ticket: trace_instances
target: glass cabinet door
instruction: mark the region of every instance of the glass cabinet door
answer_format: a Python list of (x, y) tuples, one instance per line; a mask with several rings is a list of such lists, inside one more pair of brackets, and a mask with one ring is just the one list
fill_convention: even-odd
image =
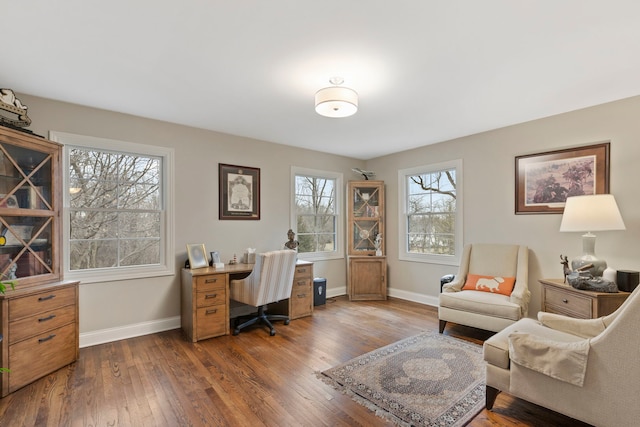
[(376, 244), (376, 236), (382, 235), (384, 226), (383, 218), (384, 214), (384, 187), (382, 181), (351, 181), (348, 188), (349, 198), (349, 255), (376, 255), (377, 244), (383, 252), (383, 248), (380, 243)]
[[(53, 190), (57, 184), (54, 179), (59, 159), (59, 147), (55, 144), (47, 145), (48, 141), (33, 137), (26, 136), (22, 139), (14, 140), (4, 134), (4, 129), (0, 137), (0, 272), (3, 280), (25, 279), (45, 275), (58, 275), (54, 260), (57, 228), (57, 217), (53, 197)], [(29, 139), (34, 139), (36, 143), (29, 145)]]

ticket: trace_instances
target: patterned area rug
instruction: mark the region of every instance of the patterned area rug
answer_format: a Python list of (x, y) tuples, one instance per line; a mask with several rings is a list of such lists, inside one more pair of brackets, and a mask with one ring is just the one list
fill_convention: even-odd
[(425, 332), (363, 355), (323, 372), (317, 376), (383, 417), (403, 426), (464, 426), (485, 407), (485, 378), (482, 346), (434, 332)]

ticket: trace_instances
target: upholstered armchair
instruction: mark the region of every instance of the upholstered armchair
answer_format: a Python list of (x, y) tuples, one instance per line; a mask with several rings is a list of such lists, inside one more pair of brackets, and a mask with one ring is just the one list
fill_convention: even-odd
[(498, 392), (502, 391), (584, 422), (601, 427), (638, 425), (640, 418), (640, 407), (638, 403), (640, 371), (638, 360), (640, 353), (640, 334), (637, 329), (640, 324), (640, 287), (636, 289), (614, 313), (598, 319), (576, 319), (555, 314), (542, 312), (538, 313), (538, 321), (528, 318), (520, 320), (484, 342), (484, 358), (486, 362), (486, 408), (492, 409)]
[(490, 331), (497, 332), (514, 323), (527, 315), (531, 292), (528, 288), (528, 247), (508, 244), (469, 244), (464, 247), (459, 270), (451, 282), (443, 284), (439, 299), (439, 332), (443, 332), (448, 321)]
[(249, 276), (240, 280), (232, 280), (230, 284), (230, 299), (258, 308), (258, 312), (248, 320), (235, 326), (232, 335), (237, 335), (243, 328), (259, 323), (266, 325), (270, 330), (270, 335), (274, 336), (276, 332), (271, 321), (276, 320), (283, 320), (285, 324), (289, 324), (290, 318), (284, 315), (273, 315), (267, 314), (267, 304), (290, 298), (292, 289), (297, 255), (297, 251), (289, 250), (280, 250), (257, 254), (254, 267)]

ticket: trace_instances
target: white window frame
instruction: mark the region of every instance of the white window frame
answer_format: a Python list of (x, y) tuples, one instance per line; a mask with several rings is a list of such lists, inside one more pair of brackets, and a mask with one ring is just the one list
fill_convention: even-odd
[[(62, 212), (63, 250), (62, 266), (65, 279), (79, 280), (83, 283), (91, 283), (174, 275), (176, 268), (175, 264), (174, 247), (174, 149), (162, 147), (67, 133), (55, 131), (49, 131), (50, 139), (64, 145), (63, 154), (63, 206)], [(69, 192), (70, 188), (69, 175), (69, 151), (75, 147), (133, 154), (161, 157), (163, 166), (162, 173), (162, 208), (164, 212), (164, 220), (161, 224), (161, 238), (160, 263), (156, 265), (113, 267), (87, 270), (70, 270), (69, 250), (70, 222), (70, 201)]]
[[(407, 261), (449, 265), (459, 265), (461, 255), (463, 247), (463, 166), (462, 159), (459, 159), (440, 163), (420, 166), (398, 170), (399, 217), (398, 221), (399, 229), (398, 238), (399, 260)], [(407, 231), (408, 192), (407, 177), (421, 174), (438, 172), (438, 171), (455, 169), (456, 173), (456, 204), (455, 227), (455, 255), (424, 254), (412, 253), (408, 251)]]
[(331, 179), (335, 180), (335, 205), (336, 227), (336, 249), (331, 252), (300, 252), (298, 256), (301, 259), (311, 261), (318, 261), (336, 259), (344, 259), (344, 220), (342, 203), (344, 190), (343, 187), (343, 175), (342, 173), (292, 166), (291, 169), (291, 192), (290, 215), (290, 227), (297, 235), (296, 193), (295, 182), (297, 176), (308, 176), (326, 179)]

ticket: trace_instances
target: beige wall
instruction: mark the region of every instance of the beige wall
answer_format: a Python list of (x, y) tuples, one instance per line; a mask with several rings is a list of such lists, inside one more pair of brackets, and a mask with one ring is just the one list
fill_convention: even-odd
[[(177, 272), (186, 259), (185, 244), (190, 243), (205, 243), (207, 250), (219, 250), (223, 261), (227, 262), (235, 254), (241, 256), (245, 248), (251, 247), (261, 251), (280, 249), (287, 239), (287, 231), (290, 227), (290, 180), (291, 166), (319, 169), (344, 173), (344, 181), (355, 178), (352, 167), (364, 167), (364, 161), (198, 129), (24, 95), (18, 95), (27, 108), (33, 123), (28, 129), (46, 137), (51, 130), (175, 148), (175, 260)], [(80, 325), (81, 337), (93, 334), (118, 337), (136, 333), (142, 330), (154, 328), (154, 324), (180, 316), (179, 273), (174, 277), (160, 277), (147, 279), (85, 284), (80, 286)], [(257, 221), (218, 221), (218, 162), (261, 168), (261, 219)], [(343, 294), (346, 283), (346, 265), (343, 259), (315, 263), (314, 276), (327, 278), (327, 287)]]
[[(218, 249), (224, 261), (248, 247), (266, 250), (282, 247), (289, 224), (290, 166), (296, 166), (342, 172), (345, 180), (356, 179), (350, 168), (357, 166), (376, 171), (376, 178), (386, 181), (387, 201), (386, 243), (388, 254), (390, 295), (433, 304), (437, 303), (440, 276), (456, 270), (450, 266), (398, 261), (398, 207), (397, 174), (399, 169), (463, 158), (464, 178), (464, 242), (514, 242), (530, 246), (530, 286), (533, 293), (531, 315), (539, 310), (539, 277), (561, 277), (559, 254), (578, 255), (581, 249), (580, 236), (573, 233), (558, 233), (561, 215), (514, 215), (514, 160), (516, 156), (611, 140), (611, 193), (615, 195), (627, 227), (625, 232), (599, 232), (596, 250), (613, 268), (640, 270), (640, 212), (638, 200), (640, 145), (640, 97), (633, 98), (479, 134), (374, 159), (367, 162), (306, 150), (33, 97), (21, 94), (20, 99), (28, 106), (34, 132), (45, 135), (52, 130), (175, 148), (176, 165), (176, 236), (175, 263), (180, 268), (186, 257), (185, 244), (204, 242), (209, 250)], [(80, 295), (80, 330), (84, 336), (113, 329), (113, 337), (126, 336), (131, 325), (159, 322), (179, 317), (179, 280), (177, 276), (82, 285)], [(262, 196), (261, 221), (218, 221), (217, 163), (238, 164), (261, 168)], [(315, 263), (315, 275), (327, 278), (328, 291), (344, 290), (346, 282), (345, 260)], [(133, 334), (145, 328), (132, 329)]]
[(397, 174), (399, 169), (457, 159), (463, 159), (464, 183), (464, 242), (510, 242), (527, 245), (530, 249), (530, 268), (529, 283), (533, 294), (530, 315), (535, 316), (540, 307), (540, 289), (537, 282), (539, 278), (562, 277), (559, 255), (566, 254), (571, 258), (580, 254), (582, 247), (579, 233), (559, 233), (561, 214), (514, 215), (515, 160), (517, 156), (606, 141), (611, 141), (611, 159), (610, 192), (615, 195), (626, 225), (627, 231), (597, 232), (596, 254), (608, 261), (609, 266), (618, 269), (640, 270), (640, 111), (640, 96), (624, 100), (491, 131), (375, 159), (367, 162), (367, 168), (377, 173), (376, 178), (386, 181), (387, 207), (387, 244), (391, 293), (432, 303), (437, 301), (440, 276), (453, 270), (450, 266), (398, 261), (398, 191)]

